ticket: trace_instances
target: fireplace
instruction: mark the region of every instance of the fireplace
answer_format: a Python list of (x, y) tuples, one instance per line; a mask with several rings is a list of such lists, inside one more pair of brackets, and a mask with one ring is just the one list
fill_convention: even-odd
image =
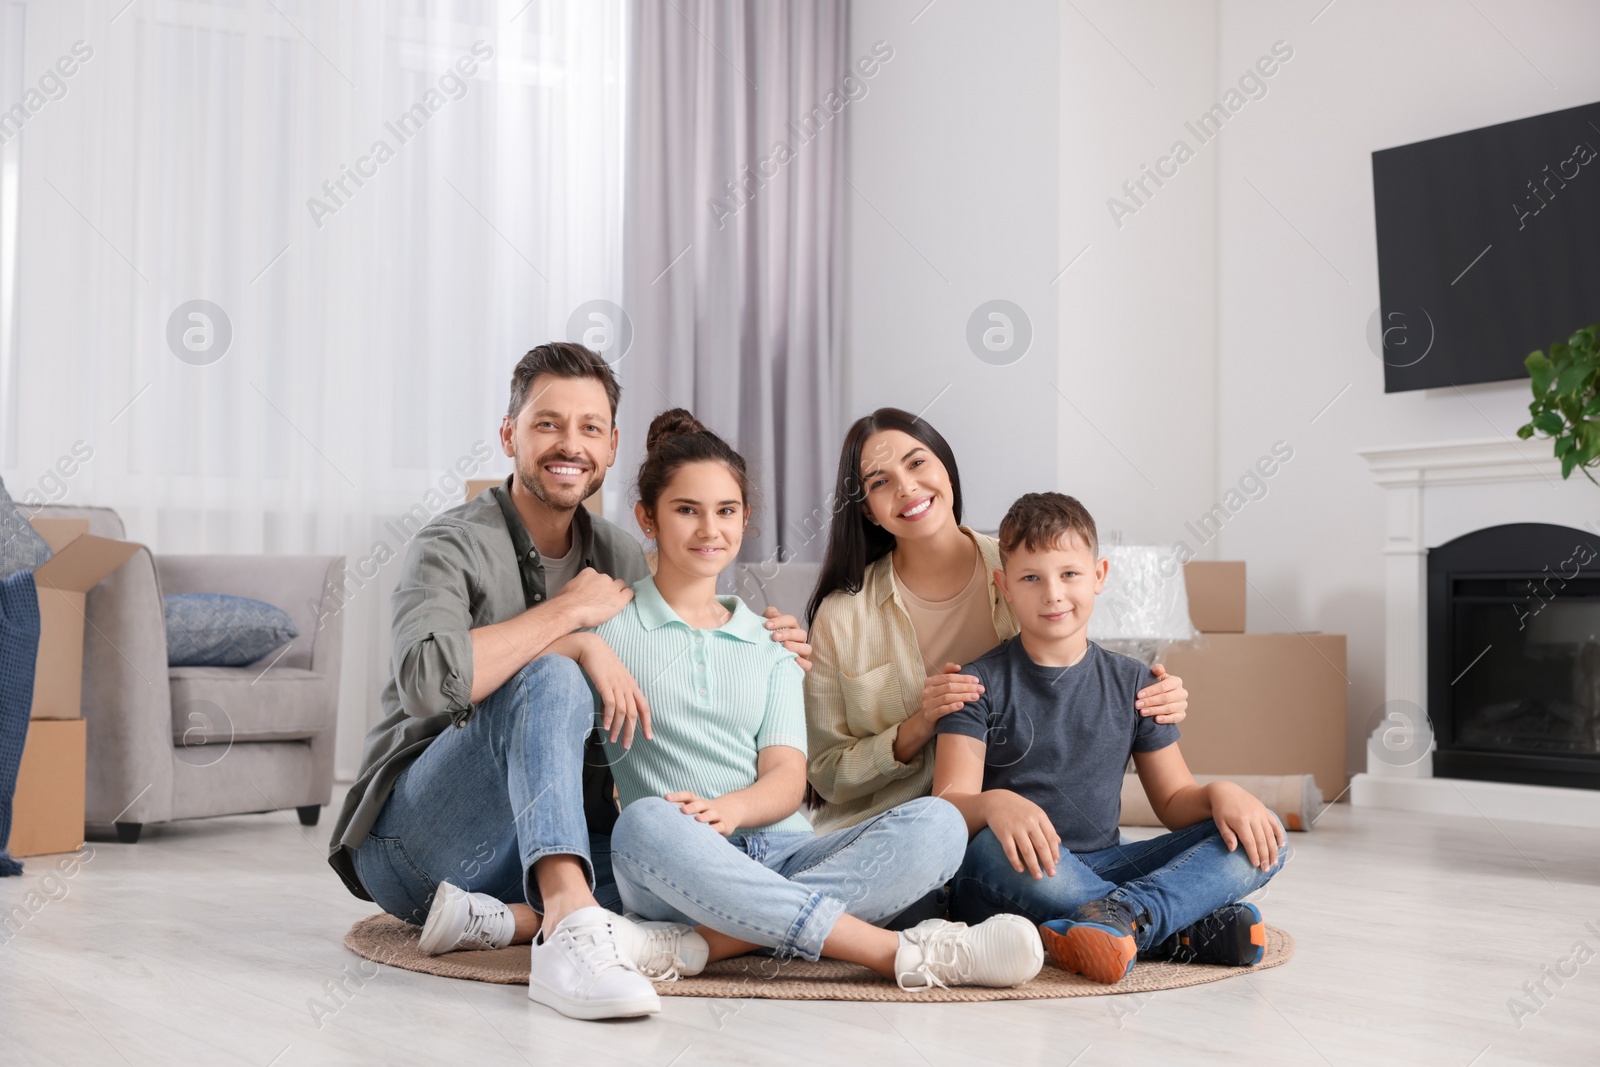
[(1385, 612), (1382, 703), (1353, 703), (1350, 723), (1365, 756), (1366, 770), (1352, 778), (1349, 794), (1354, 805), (1479, 818), (1509, 819), (1600, 829), (1600, 752), (1596, 752), (1595, 713), (1600, 701), (1600, 491), (1581, 475), (1564, 480), (1546, 442), (1499, 438), (1384, 446), (1360, 451), (1382, 491), (1384, 525), (1382, 563)]
[(1600, 536), (1565, 526), (1519, 522), (1478, 530), (1433, 549), (1428, 556), (1428, 706), (1437, 743), (1432, 769), (1440, 777), (1600, 789)]

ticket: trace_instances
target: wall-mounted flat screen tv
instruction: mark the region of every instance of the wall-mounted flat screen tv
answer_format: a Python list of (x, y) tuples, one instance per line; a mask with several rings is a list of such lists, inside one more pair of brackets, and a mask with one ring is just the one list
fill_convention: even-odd
[(1600, 320), (1600, 104), (1591, 104), (1372, 153), (1380, 296), (1379, 316), (1369, 325), (1369, 342), (1382, 351), (1386, 392), (1526, 378), (1525, 356)]

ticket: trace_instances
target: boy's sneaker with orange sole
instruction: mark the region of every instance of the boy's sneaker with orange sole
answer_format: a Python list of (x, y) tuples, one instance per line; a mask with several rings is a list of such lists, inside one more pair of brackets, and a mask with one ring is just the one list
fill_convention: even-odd
[(1168, 960), (1181, 963), (1197, 963), (1227, 966), (1252, 966), (1260, 962), (1264, 956), (1266, 944), (1266, 927), (1259, 908), (1252, 903), (1240, 902), (1225, 906), (1173, 935), (1147, 953), (1148, 958)]
[(1057, 967), (1103, 984), (1115, 984), (1127, 976), (1138, 954), (1133, 934), (1137, 924), (1132, 909), (1118, 900), (1103, 898), (1076, 908), (1070, 918), (1049, 921), (1041, 925), (1040, 932), (1044, 947)]

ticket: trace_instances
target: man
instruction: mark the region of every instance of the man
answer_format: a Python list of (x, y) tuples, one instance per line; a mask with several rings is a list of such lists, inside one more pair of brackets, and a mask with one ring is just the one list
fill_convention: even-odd
[[(382, 695), (384, 718), (368, 734), (360, 770), (335, 824), (329, 859), (351, 892), (424, 929), (425, 952), (537, 942), (532, 949), (529, 997), (576, 1018), (602, 1018), (655, 1013), (660, 1002), (633, 958), (652, 949), (651, 936), (623, 919), (609, 865), (609, 833), (617, 815), (610, 772), (593, 732), (594, 696), (574, 661), (542, 653), (553, 640), (612, 618), (632, 597), (631, 585), (650, 573), (635, 538), (581, 507), (617, 459), (619, 386), (604, 360), (582, 345), (554, 341), (527, 352), (513, 372), (510, 403), (499, 437), (516, 470), (506, 483), (434, 518), (411, 544), (393, 603), (393, 678)], [(808, 666), (811, 650), (797, 621), (769, 607), (767, 627)]]

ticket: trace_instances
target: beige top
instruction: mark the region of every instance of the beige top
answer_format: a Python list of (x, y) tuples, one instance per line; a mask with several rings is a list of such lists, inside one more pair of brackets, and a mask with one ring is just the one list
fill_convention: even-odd
[[(813, 665), (805, 680), (809, 748), (808, 777), (823, 802), (812, 820), (818, 834), (846, 827), (931, 792), (934, 742), (930, 742), (906, 764), (895, 760), (892, 749), (900, 723), (919, 708), (926, 670), (902, 590), (893, 579), (891, 558), (887, 555), (867, 565), (859, 592), (830, 594), (819, 607), (810, 635)], [(993, 583), (993, 571), (1000, 566), (997, 540), (962, 526), (979, 548), (994, 635), (998, 641), (1018, 634), (1016, 617)]]
[(979, 551), (975, 554), (973, 571), (967, 585), (952, 598), (940, 601), (925, 600), (914, 593), (895, 572), (893, 578), (912, 626), (926, 673), (934, 673), (946, 663), (965, 664), (1000, 644), (988, 599), (983, 555)]

